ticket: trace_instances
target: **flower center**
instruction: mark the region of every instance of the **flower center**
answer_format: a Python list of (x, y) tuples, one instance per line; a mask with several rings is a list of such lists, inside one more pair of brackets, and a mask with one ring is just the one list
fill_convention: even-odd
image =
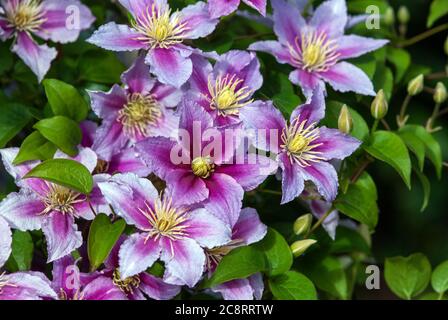
[(247, 86), (241, 87), (240, 86), (243, 81), (234, 75), (230, 76), (227, 73), (226, 77), (218, 76), (214, 83), (209, 77), (208, 87), (211, 98), (207, 97), (210, 103), (210, 108), (218, 110), (218, 113), (223, 116), (239, 114), (239, 109), (253, 102), (253, 100), (247, 100), (254, 93)]
[(45, 205), (45, 209), (39, 214), (42, 215), (47, 214), (53, 211), (57, 211), (63, 214), (76, 214), (76, 209), (74, 208), (74, 204), (82, 202), (87, 200), (84, 198), (80, 198), (80, 194), (72, 190), (62, 186), (55, 184), (49, 184), (49, 190), (44, 198), (42, 199)]
[(180, 13), (176, 11), (171, 16), (171, 11), (168, 7), (161, 8), (157, 8), (154, 3), (151, 7), (147, 6), (146, 15), (137, 18), (137, 20), (131, 25), (142, 35), (136, 39), (146, 42), (152, 49), (157, 47), (160, 48), (167, 48), (171, 46), (182, 42), (184, 38), (185, 32), (188, 28), (185, 22), (181, 22), (181, 17)]
[(191, 166), (193, 173), (197, 176), (205, 179), (209, 177), (214, 170), (215, 165), (213, 163), (210, 157), (198, 157), (194, 159), (193, 160)]
[(146, 137), (150, 134), (149, 126), (155, 126), (162, 116), (162, 112), (158, 104), (154, 98), (150, 96), (145, 96), (139, 93), (134, 93), (129, 95), (127, 104), (119, 111), (117, 120), (123, 124), (125, 134), (133, 138), (139, 135)]
[(134, 289), (138, 288), (141, 282), (140, 277), (137, 275), (130, 277), (127, 278), (123, 280), (118, 269), (115, 269), (113, 273), (113, 282), (120, 290), (126, 294), (132, 294), (134, 290)]
[(314, 31), (310, 31), (310, 32), (302, 34), (300, 40), (298, 36), (295, 41), (295, 46), (289, 45), (289, 49), (293, 62), (299, 67), (309, 72), (325, 72), (332, 66), (337, 63), (339, 55), (337, 51), (337, 44), (335, 40), (327, 40), (327, 35), (324, 33), (318, 33)]
[(319, 129), (315, 127), (315, 123), (306, 126), (306, 120), (302, 121), (297, 117), (290, 125), (283, 129), (281, 137), (283, 143), (281, 146), (287, 153), (292, 163), (296, 163), (303, 167), (311, 166), (311, 162), (318, 162), (326, 159), (321, 156), (323, 152), (315, 151), (315, 148), (319, 147), (322, 143), (313, 143), (319, 136)]
[(180, 239), (186, 235), (185, 227), (186, 228), (185, 222), (186, 220), (185, 210), (172, 207), (172, 198), (164, 198), (162, 201), (159, 197), (154, 204), (154, 209), (147, 204), (145, 210), (139, 209), (142, 214), (146, 216), (152, 228), (148, 230), (148, 236), (146, 240), (153, 236), (157, 237), (166, 237), (172, 240)]
[(46, 20), (44, 16), (45, 12), (43, 10), (40, 0), (24, 0), (18, 1), (15, 5), (11, 3), (11, 10), (5, 10), (7, 18), (10, 24), (20, 31), (26, 31), (33, 32), (37, 31), (40, 27)]

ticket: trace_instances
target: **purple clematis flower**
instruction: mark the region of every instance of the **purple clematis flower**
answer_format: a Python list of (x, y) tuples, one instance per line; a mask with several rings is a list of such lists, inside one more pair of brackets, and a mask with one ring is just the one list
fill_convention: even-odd
[(92, 110), (104, 121), (98, 129), (93, 139), (92, 149), (96, 152), (101, 160), (110, 161), (112, 157), (127, 147), (150, 136), (172, 136), (177, 129), (179, 120), (172, 108), (176, 107), (181, 97), (181, 91), (169, 85), (163, 85), (150, 76), (148, 69), (144, 62), (144, 58), (140, 57), (135, 62), (122, 76), (122, 81), (125, 85), (124, 89), (118, 85), (114, 85), (108, 93), (96, 91), (89, 92), (92, 103)]
[(277, 154), (277, 160), (282, 170), (282, 204), (289, 202), (301, 194), (304, 189), (304, 180), (312, 181), (321, 195), (328, 201), (333, 201), (337, 195), (338, 187), (338, 178), (335, 168), (328, 161), (332, 159), (343, 159), (349, 156), (360, 146), (361, 142), (356, 139), (337, 130), (324, 127), (317, 127), (317, 123), (324, 117), (325, 111), (324, 93), (322, 88), (317, 88), (313, 94), (309, 102), (296, 108), (292, 113), (289, 124), (287, 124), (280, 111), (273, 106), (271, 102), (267, 102), (245, 108), (240, 115), (247, 129), (266, 130), (267, 136), (259, 137), (253, 137), (253, 142), (259, 149), (268, 151)]
[[(90, 220), (94, 219), (94, 212), (108, 212), (107, 207), (99, 190), (96, 186), (88, 197), (73, 190), (38, 178), (22, 179), (40, 161), (31, 161), (16, 166), (12, 164), (19, 150), (18, 148), (1, 149), (0, 152), (5, 168), (15, 179), (17, 185), (21, 188), (19, 192), (9, 194), (0, 204), (0, 216), (7, 220), (11, 227), (23, 231), (42, 229), (47, 241), (48, 263), (65, 256), (82, 245), (82, 237), (75, 222), (75, 217)], [(97, 164), (97, 159), (95, 154), (92, 150), (85, 148), (80, 150), (78, 156), (72, 159), (80, 162), (92, 172)], [(68, 158), (63, 153), (57, 152), (54, 158)], [(105, 179), (100, 174), (93, 178), (95, 182)]]
[[(225, 245), (206, 250), (207, 260), (207, 270), (209, 275), (212, 275), (222, 258), (231, 251), (238, 247), (252, 244), (259, 241), (264, 238), (267, 232), (267, 228), (260, 220), (257, 211), (252, 208), (245, 208), (241, 210), (239, 219), (232, 229), (232, 238), (230, 242)], [(238, 279), (226, 282), (210, 289), (215, 292), (221, 293), (225, 300), (242, 300), (261, 299), (264, 287), (262, 275), (258, 273), (246, 279)]]
[(190, 87), (188, 93), (190, 98), (203, 107), (213, 118), (217, 126), (224, 126), (240, 122), (238, 115), (240, 109), (253, 102), (252, 97), (253, 93), (262, 86), (263, 80), (260, 71), (260, 64), (255, 54), (237, 50), (233, 50), (221, 55), (213, 68), (208, 60), (199, 55), (192, 55), (193, 67), (193, 74), (189, 81)]
[(16, 38), (12, 49), (35, 74), (40, 82), (48, 71), (52, 62), (58, 54), (56, 50), (45, 45), (38, 45), (33, 39), (33, 35), (45, 40), (50, 40), (54, 42), (65, 43), (76, 41), (81, 30), (88, 29), (95, 19), (89, 9), (78, 0), (0, 0), (0, 38), (3, 42), (12, 37)]
[[(240, 4), (241, 0), (212, 0), (208, 0), (209, 11), (212, 18), (217, 18), (228, 15), (232, 13), (237, 10), (237, 9)], [(266, 8), (267, 0), (242, 0), (246, 4), (256, 10), (262, 15), (265, 16), (266, 14)]]
[(50, 281), (40, 272), (19, 272), (11, 274), (0, 274), (0, 300), (34, 300), (53, 299), (57, 298), (56, 294), (51, 287)]
[(112, 22), (99, 28), (87, 41), (108, 50), (119, 51), (131, 51), (143, 49), (148, 51), (145, 62), (151, 67), (151, 72), (163, 83), (179, 87), (188, 80), (192, 72), (192, 63), (189, 57), (195, 50), (181, 43), (185, 40), (201, 38), (211, 34), (219, 21), (210, 17), (206, 3), (200, 2), (188, 6), (179, 12), (172, 13), (166, 0), (118, 0), (133, 16), (132, 28), (126, 25), (118, 25)]
[(158, 192), (149, 180), (140, 178), (133, 174), (115, 174), (108, 182), (100, 183), (99, 186), (105, 197), (119, 215), (123, 217), (129, 225), (134, 225), (140, 232), (131, 235), (121, 246), (119, 253), (119, 272), (122, 279), (127, 279), (144, 271), (160, 258), (165, 264), (164, 281), (169, 284), (194, 286), (200, 279), (204, 269), (206, 258), (203, 248), (212, 248), (230, 242), (231, 233), (230, 228), (203, 208), (193, 209), (187, 207), (176, 198), (167, 193), (163, 196), (159, 196)]
[(351, 91), (365, 95), (375, 95), (373, 84), (364, 72), (356, 66), (342, 60), (349, 58), (354, 58), (384, 46), (388, 41), (362, 37), (355, 35), (343, 35), (348, 19), (345, 0), (328, 0), (318, 7), (308, 22), (301, 16), (300, 11), (296, 6), (283, 0), (272, 0), (273, 9), (274, 31), (278, 37), (278, 41), (262, 41), (254, 43), (249, 47), (250, 50), (263, 51), (274, 55), (279, 63), (288, 63), (296, 69), (289, 76), (290, 81), (297, 85), (300, 85), (307, 98), (315, 88), (322, 82), (328, 82), (335, 90), (343, 92)]
[(11, 253), (12, 236), (10, 228), (6, 220), (4, 220), (0, 215), (0, 268), (3, 266), (8, 259)]
[(188, 204), (201, 204), (209, 211), (232, 227), (238, 219), (241, 208), (244, 191), (253, 190), (278, 168), (275, 162), (264, 156), (239, 152), (240, 141), (234, 142), (242, 137), (237, 134), (243, 134), (243, 130), (219, 130), (215, 128), (212, 117), (200, 106), (189, 101), (183, 101), (180, 112), (180, 133), (178, 141), (161, 137), (151, 138), (141, 142), (135, 146), (143, 159), (156, 175), (165, 180), (174, 198), (181, 202)]

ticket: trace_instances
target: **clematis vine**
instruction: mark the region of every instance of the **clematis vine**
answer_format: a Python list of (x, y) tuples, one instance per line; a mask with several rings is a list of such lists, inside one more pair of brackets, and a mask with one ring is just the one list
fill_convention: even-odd
[(81, 31), (90, 28), (95, 19), (89, 9), (78, 0), (2, 0), (0, 3), (0, 38), (3, 42), (14, 37), (14, 44), (12, 49), (35, 74), (40, 82), (44, 77), (50, 68), (51, 62), (56, 58), (57, 54), (56, 49), (48, 47), (46, 44), (40, 45), (32, 38), (35, 36), (44, 40), (49, 40), (60, 43), (67, 43), (76, 41)]
[(3, 219), (0, 215), (0, 268), (3, 266), (8, 259), (11, 253), (12, 235), (9, 225), (5, 219)]
[(151, 68), (151, 72), (156, 75), (159, 81), (179, 88), (188, 80), (192, 73), (192, 64), (190, 56), (195, 50), (183, 44), (184, 40), (201, 38), (211, 34), (219, 21), (210, 17), (206, 3), (200, 2), (188, 6), (182, 10), (172, 13), (166, 0), (118, 0), (132, 14), (133, 20), (130, 27), (126, 25), (118, 25), (112, 22), (99, 28), (88, 41), (93, 44), (108, 50), (119, 51), (132, 51), (144, 49), (148, 52), (145, 61)]
[(107, 181), (99, 184), (101, 190), (107, 200), (121, 217), (130, 225), (134, 225), (139, 232), (132, 234), (121, 246), (119, 252), (119, 266), (118, 270), (120, 279), (124, 281), (129, 278), (141, 273), (151, 266), (160, 258), (164, 263), (166, 268), (163, 279), (166, 283), (177, 285), (185, 285), (192, 287), (200, 280), (205, 266), (206, 258), (203, 248), (212, 248), (230, 242), (231, 232), (230, 228), (203, 208), (191, 208), (178, 201), (179, 200), (168, 193), (160, 195), (150, 181), (129, 173), (115, 175)]
[(263, 80), (260, 71), (260, 63), (253, 53), (249, 53), (245, 51), (233, 50), (220, 56), (213, 68), (208, 60), (199, 55), (192, 55), (193, 67), (193, 74), (189, 81), (189, 86), (188, 94), (193, 101), (200, 105), (213, 117), (214, 121), (217, 126), (224, 126), (234, 124), (240, 122), (238, 115), (240, 109), (253, 102), (252, 97), (254, 92), (262, 86)]
[(236, 223), (241, 209), (244, 192), (253, 190), (277, 169), (277, 165), (270, 159), (261, 155), (249, 154), (242, 149), (245, 152), (240, 152), (241, 138), (242, 130), (234, 130), (230, 129), (226, 132), (214, 128), (212, 117), (202, 108), (193, 102), (184, 100), (180, 108), (180, 122), (179, 137), (177, 141), (162, 137), (150, 138), (137, 144), (136, 148), (142, 158), (158, 177), (165, 180), (174, 198), (188, 204), (201, 204), (209, 211), (231, 226)]
[[(19, 148), (0, 149), (3, 162), (6, 169), (15, 179), (17, 185), (21, 188), (19, 192), (11, 193), (0, 203), (0, 214), (9, 224), (12, 228), (25, 231), (42, 229), (46, 238), (49, 263), (70, 253), (82, 245), (82, 237), (75, 222), (76, 217), (92, 221), (95, 212), (108, 212), (99, 189), (94, 188), (89, 197), (63, 186), (37, 178), (21, 179), (40, 161), (32, 161), (17, 165), (13, 165), (13, 161), (18, 154)], [(74, 160), (78, 161), (92, 172), (97, 164), (97, 158), (94, 152), (88, 148), (80, 149), (79, 155)], [(58, 151), (54, 158), (68, 158), (64, 153)], [(101, 181), (104, 177), (98, 176), (95, 180)]]
[[(236, 11), (241, 2), (241, 0), (208, 0), (209, 10), (210, 14), (212, 18), (217, 18), (228, 15)], [(249, 6), (258, 11), (261, 15), (266, 16), (266, 4), (267, 4), (266, 0), (242, 0), (244, 3)]]
[(261, 102), (256, 105), (245, 108), (240, 115), (247, 129), (264, 130), (268, 135), (262, 139), (256, 136), (252, 139), (257, 148), (277, 154), (277, 160), (282, 170), (282, 204), (290, 202), (304, 191), (304, 182), (309, 180), (314, 183), (319, 193), (328, 201), (333, 201), (337, 195), (338, 187), (338, 178), (336, 170), (329, 161), (333, 159), (343, 159), (349, 156), (360, 146), (361, 142), (354, 138), (338, 130), (317, 126), (318, 122), (325, 116), (325, 106), (323, 88), (316, 88), (309, 102), (296, 108), (292, 113), (289, 124), (285, 120), (280, 111), (273, 106), (271, 102)]
[(45, 276), (45, 275), (39, 272), (33, 272), (19, 272), (11, 274), (0, 273), (0, 300), (33, 300), (54, 299), (57, 297), (51, 286), (50, 281)]
[(274, 31), (279, 41), (262, 41), (253, 43), (248, 49), (253, 50), (267, 52), (275, 56), (279, 63), (288, 63), (296, 69), (289, 74), (290, 81), (300, 86), (306, 96), (310, 96), (313, 90), (317, 88), (320, 83), (327, 82), (333, 89), (343, 92), (351, 91), (365, 95), (375, 95), (373, 84), (365, 73), (357, 67), (343, 60), (357, 57), (382, 47), (387, 44), (388, 40), (373, 39), (354, 35), (344, 35), (344, 30), (348, 22), (347, 9), (345, 0), (328, 0), (321, 4), (314, 12), (311, 18), (307, 21), (302, 17), (299, 8), (289, 2), (282, 0), (272, 0)]

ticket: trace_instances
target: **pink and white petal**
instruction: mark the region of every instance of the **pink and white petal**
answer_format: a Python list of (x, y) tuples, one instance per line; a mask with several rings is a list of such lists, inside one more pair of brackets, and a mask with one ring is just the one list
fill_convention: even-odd
[(98, 125), (95, 121), (85, 120), (80, 123), (80, 128), (82, 132), (82, 137), (81, 146), (86, 147), (90, 147), (93, 145), (95, 133), (98, 127)]
[(301, 35), (300, 30), (306, 27), (306, 23), (300, 12), (297, 7), (290, 3), (286, 1), (282, 0), (272, 0), (271, 4), (273, 8), (274, 32), (278, 37), (280, 42), (285, 45), (290, 44), (292, 45), (295, 44), (295, 39)]
[(97, 164), (98, 159), (96, 154), (92, 149), (84, 147), (80, 147), (79, 150), (78, 155), (74, 157), (71, 157), (59, 150), (57, 150), (54, 156), (54, 159), (70, 159), (78, 162), (85, 166), (89, 171), (91, 173), (93, 172)]
[(254, 292), (252, 287), (248, 279), (236, 279), (224, 283), (212, 288), (212, 291), (220, 293), (223, 296), (224, 300), (253, 300)]
[(355, 66), (349, 63), (345, 62), (340, 62), (335, 65), (329, 70), (323, 73), (320, 73), (320, 76), (332, 86), (336, 90), (341, 92), (345, 92), (352, 91), (356, 93), (364, 95), (375, 96), (375, 93), (373, 85), (371, 81), (368, 77), (362, 70)]
[(0, 39), (1, 41), (5, 41), (12, 37), (14, 33), (14, 28), (11, 28), (7, 19), (0, 17)]
[(274, 56), (279, 63), (283, 64), (287, 63), (291, 64), (291, 56), (289, 51), (287, 47), (282, 45), (280, 42), (272, 40), (265, 41), (261, 41), (253, 43), (249, 46), (249, 50), (265, 52), (270, 54)]
[(88, 39), (86, 41), (92, 44), (107, 50), (114, 51), (134, 51), (148, 48), (144, 41), (138, 39), (142, 36), (138, 32), (130, 28), (126, 25), (119, 25), (113, 22), (111, 22), (102, 26)]
[(304, 188), (304, 178), (298, 169), (297, 166), (292, 164), (287, 154), (283, 152), (279, 156), (280, 166), (282, 169), (282, 197), (281, 204), (287, 203), (293, 200), (297, 197), (303, 192)]
[(92, 148), (96, 153), (99, 159), (107, 161), (111, 159), (113, 155), (122, 151), (127, 145), (129, 141), (128, 137), (123, 133), (123, 127), (121, 123), (115, 120), (106, 120), (101, 124), (96, 133), (94, 143)]
[(113, 155), (109, 163), (108, 172), (112, 174), (119, 173), (126, 173), (131, 172), (135, 174), (140, 177), (145, 177), (149, 175), (151, 171), (147, 166), (142, 159), (139, 158), (139, 153), (132, 147), (124, 149), (122, 152)]
[(201, 96), (205, 95), (206, 96), (210, 96), (208, 85), (209, 78), (213, 71), (213, 68), (209, 60), (202, 56), (203, 55), (193, 54), (191, 58), (193, 65), (193, 69), (192, 74), (189, 80), (190, 90), (196, 93)]
[(322, 156), (328, 160), (333, 159), (339, 159), (341, 160), (349, 156), (361, 146), (361, 142), (355, 138), (349, 135), (345, 134), (340, 131), (336, 129), (332, 129), (324, 127), (320, 127), (319, 130), (319, 136), (315, 143), (321, 145), (315, 149), (318, 152), (322, 152)]
[(150, 93), (157, 81), (150, 75), (149, 68), (145, 63), (145, 56), (139, 56), (130, 68), (122, 74), (121, 79), (128, 89), (129, 93), (139, 93), (146, 94)]
[(226, 16), (237, 10), (238, 7), (240, 3), (240, 0), (210, 0), (208, 1), (209, 7), (209, 12), (212, 18), (219, 18), (223, 16)]
[(81, 233), (76, 224), (72, 215), (68, 214), (64, 214), (55, 211), (46, 216), (42, 223), (42, 230), (45, 236), (47, 244), (48, 257), (47, 262), (49, 263), (65, 256), (81, 246), (83, 241)]
[(0, 219), (0, 268), (3, 266), (8, 259), (11, 253), (12, 234), (9, 226), (7, 222), (1, 216)]
[(250, 276), (248, 279), (252, 288), (254, 292), (254, 299), (259, 300), (263, 299), (262, 298), (263, 293), (264, 289), (264, 284), (263, 277), (261, 273), (257, 273), (255, 274)]
[(19, 152), (19, 148), (8, 148), (4, 149), (0, 149), (0, 153), (4, 167), (9, 174), (13, 177), (16, 183), (20, 181), (22, 177), (26, 175), (30, 170), (40, 163), (40, 161), (28, 161), (23, 163), (19, 165), (14, 165), (13, 162)]
[(121, 246), (119, 252), (119, 270), (122, 279), (138, 274), (144, 271), (148, 268), (153, 265), (153, 263), (159, 259), (161, 251), (161, 247), (158, 240), (141, 233), (135, 233), (125, 240)]
[(115, 285), (111, 279), (107, 277), (102, 276), (95, 279), (86, 285), (83, 289), (80, 294), (80, 298), (83, 300), (128, 300), (126, 294), (121, 291), (120, 288)]
[(43, 216), (39, 215), (45, 208), (45, 207), (40, 198), (33, 192), (29, 190), (23, 189), (17, 193), (11, 193), (4, 199), (0, 203), (0, 214), (9, 224), (12, 228), (22, 230), (20, 231), (36, 230), (40, 229), (42, 224)]
[(205, 200), (209, 196), (209, 192), (206, 185), (202, 179), (194, 175), (191, 171), (183, 170), (174, 170), (166, 176), (166, 180), (170, 194), (175, 200), (177, 204), (182, 205), (189, 205), (193, 204), (198, 203)]
[[(45, 21), (35, 33), (38, 36), (46, 40), (50, 40), (54, 42), (67, 43), (76, 41), (81, 31), (89, 28), (95, 20), (95, 18), (87, 6), (83, 5), (79, 0), (67, 0), (63, 1), (59, 0), (46, 0), (42, 2), (43, 9), (45, 12), (44, 17)], [(73, 20), (78, 19), (75, 21), (70, 21)]]
[(172, 109), (168, 109), (163, 111), (163, 117), (159, 121), (158, 126), (151, 128), (151, 136), (160, 136), (175, 139), (178, 137), (178, 131), (180, 119), (176, 112)]
[(319, 163), (314, 163), (310, 166), (304, 168), (300, 167), (300, 170), (305, 180), (309, 180), (313, 182), (317, 188), (318, 192), (328, 201), (332, 201), (336, 198), (338, 191), (338, 178), (337, 173), (335, 169), (330, 163), (324, 162), (317, 162)]
[(169, 85), (165, 85), (157, 82), (151, 92), (151, 94), (154, 98), (156, 100), (166, 108), (172, 108), (177, 107), (182, 97), (183, 93), (182, 91), (174, 87)]
[(69, 298), (73, 298), (73, 296), (80, 287), (81, 286), (79, 270), (76, 265), (75, 261), (71, 255), (68, 255), (57, 260), (53, 262), (52, 276), (52, 287), (54, 291), (59, 293), (62, 289)]
[(266, 11), (267, 1), (265, 0), (243, 0), (244, 3), (258, 11), (261, 15), (265, 16), (266, 15)]
[(292, 71), (289, 75), (289, 79), (292, 83), (297, 85), (301, 87), (302, 91), (306, 98), (309, 98), (312, 94), (313, 90), (314, 90), (318, 87), (321, 82), (321, 81), (318, 75), (314, 73), (310, 73), (306, 71), (297, 69), (297, 70)]
[(118, 115), (118, 111), (122, 109), (127, 102), (127, 95), (125, 90), (118, 85), (114, 85), (109, 92), (95, 91), (88, 91), (91, 101), (92, 109), (99, 118), (104, 119), (111, 121), (116, 119)]
[(53, 48), (51, 48), (46, 45), (38, 45), (31, 37), (28, 33), (24, 32), (19, 32), (17, 35), (16, 42), (12, 49), (21, 59), (33, 72), (37, 77), (40, 83), (49, 70), (52, 62), (57, 56), (57, 51)]
[(324, 89), (322, 85), (318, 85), (310, 97), (308, 102), (298, 107), (292, 112), (290, 120), (291, 123), (298, 118), (300, 122), (305, 120), (307, 121), (306, 125), (308, 126), (314, 124), (316, 124), (325, 117), (325, 100)]
[(174, 285), (186, 285), (189, 287), (194, 287), (201, 278), (204, 268), (206, 258), (203, 250), (195, 240), (187, 238), (173, 241), (167, 238), (162, 238), (162, 244), (163, 248), (162, 251), (161, 260), (165, 262), (165, 268), (164, 281)]
[[(33, 272), (18, 272), (11, 274), (7, 275), (8, 282), (14, 286), (12, 291), (16, 291), (19, 295), (18, 297), (13, 295), (9, 298), (21, 300), (24, 298), (27, 300), (39, 300), (43, 298), (56, 299), (57, 295), (53, 289), (51, 288), (51, 284), (44, 274), (37, 272)], [(7, 296), (6, 289), (13, 286), (7, 286), (2, 288), (2, 292), (0, 294), (0, 301), (3, 295)], [(21, 294), (25, 297), (20, 297)]]
[(231, 230), (228, 225), (224, 224), (223, 221), (212, 215), (206, 209), (200, 208), (191, 212), (187, 222), (188, 224), (187, 232), (189, 237), (195, 240), (202, 247), (211, 248), (224, 245), (231, 241)]
[(346, 35), (338, 39), (338, 47), (337, 51), (339, 55), (338, 59), (341, 60), (349, 58), (353, 58), (358, 57), (369, 52), (376, 50), (386, 45), (390, 41), (382, 39), (376, 39), (358, 36), (359, 35)]
[(121, 246), (128, 238), (128, 236), (122, 234), (117, 241), (113, 247), (107, 258), (105, 259), (104, 264), (105, 268), (110, 270), (114, 270), (119, 267), (119, 253)]
[(110, 203), (118, 215), (124, 218), (128, 224), (133, 225), (142, 230), (145, 230), (151, 227), (147, 217), (143, 214), (141, 210), (145, 210), (147, 205), (152, 205), (158, 197), (158, 192), (149, 180), (141, 178), (132, 173), (128, 173), (124, 174), (117, 174), (113, 176), (106, 182), (101, 182), (97, 184), (108, 203)]
[(120, 4), (128, 10), (135, 18), (142, 17), (146, 16), (149, 8), (150, 10), (154, 4), (157, 8), (161, 8), (167, 6), (167, 3), (168, 4), (166, 0), (119, 0)]
[(238, 220), (233, 229), (232, 239), (237, 240), (243, 240), (246, 245), (248, 245), (259, 241), (264, 238), (267, 232), (267, 227), (261, 222), (258, 214), (256, 210), (252, 208), (245, 208), (241, 210), (240, 216)]
[(309, 23), (309, 25), (315, 28), (318, 32), (322, 32), (326, 34), (328, 38), (332, 38), (339, 37), (343, 35), (348, 21), (346, 1), (344, 0), (328, 0), (320, 5), (315, 11)]
[(212, 33), (216, 27), (219, 21), (217, 18), (212, 18), (209, 13), (208, 6), (205, 2), (200, 1), (194, 4), (189, 5), (180, 11), (180, 23), (184, 23), (187, 29), (185, 37), (189, 39), (195, 39), (204, 37)]
[(238, 219), (242, 204), (244, 193), (243, 188), (239, 185), (235, 179), (225, 174), (216, 173), (204, 181), (209, 191), (209, 196), (207, 200), (203, 202), (204, 207), (211, 213), (232, 227), (234, 226)]
[(182, 54), (173, 47), (165, 49), (163, 48), (156, 48), (149, 51), (145, 61), (150, 67), (151, 73), (155, 74), (160, 82), (179, 88), (189, 79), (192, 73), (192, 63), (190, 59), (181, 55)]
[(139, 289), (152, 299), (159, 300), (169, 300), (173, 298), (180, 293), (181, 287), (176, 285), (167, 284), (161, 279), (150, 274), (146, 273), (141, 273), (139, 276), (141, 281), (139, 287)]

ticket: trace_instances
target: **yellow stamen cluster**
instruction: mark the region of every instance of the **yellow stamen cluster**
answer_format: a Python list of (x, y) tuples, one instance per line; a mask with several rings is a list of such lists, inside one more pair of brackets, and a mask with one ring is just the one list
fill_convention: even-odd
[(41, 199), (45, 205), (45, 209), (39, 214), (43, 215), (47, 214), (53, 211), (57, 211), (63, 214), (69, 214), (76, 215), (76, 209), (74, 208), (74, 204), (86, 201), (86, 198), (82, 198), (80, 193), (78, 193), (66, 187), (55, 184), (49, 184), (49, 190), (46, 195)]
[(6, 10), (6, 17), (11, 26), (15, 28), (20, 31), (34, 32), (38, 31), (40, 27), (46, 20), (45, 16), (45, 12), (42, 7), (42, 4), (40, 0), (23, 0), (19, 1), (18, 0), (16, 5), (11, 5), (11, 10)]
[(253, 100), (247, 100), (252, 95), (253, 91), (246, 86), (239, 88), (239, 87), (243, 81), (234, 75), (231, 76), (227, 74), (223, 77), (219, 75), (214, 82), (210, 77), (208, 83), (208, 88), (211, 98), (208, 98), (211, 109), (216, 109), (220, 115), (225, 116), (238, 114), (239, 109), (253, 102)]
[(293, 122), (282, 131), (281, 139), (283, 143), (281, 146), (287, 153), (292, 163), (296, 163), (302, 167), (310, 166), (312, 162), (318, 162), (326, 159), (320, 156), (323, 153), (313, 150), (323, 144), (319, 143), (313, 143), (319, 136), (319, 129), (315, 127), (315, 123), (307, 125), (307, 120), (301, 121), (297, 117)]
[(205, 179), (209, 177), (214, 170), (214, 165), (210, 157), (198, 157), (194, 159), (193, 160), (191, 166), (193, 173), (197, 176)]
[(337, 51), (337, 44), (335, 40), (327, 40), (327, 37), (325, 33), (318, 33), (314, 31), (309, 31), (311, 32), (301, 34), (301, 38), (297, 37), (295, 40), (295, 46), (289, 45), (289, 50), (292, 58), (295, 65), (309, 72), (323, 72), (328, 71), (330, 67), (336, 64), (340, 55)]
[(173, 45), (180, 43), (184, 40), (185, 33), (188, 29), (185, 22), (181, 22), (181, 15), (177, 11), (172, 14), (170, 9), (166, 7), (158, 8), (154, 3), (152, 6), (148, 6), (146, 10), (146, 14), (136, 18), (132, 25), (141, 35), (136, 39), (138, 40), (146, 42), (150, 48), (167, 48)]
[(134, 289), (138, 288), (141, 282), (140, 277), (137, 275), (129, 277), (123, 280), (118, 269), (115, 269), (113, 273), (113, 282), (123, 293), (128, 294), (132, 294), (134, 291)]
[(138, 135), (146, 137), (150, 135), (150, 126), (155, 126), (162, 116), (162, 112), (156, 100), (151, 96), (146, 96), (139, 93), (133, 93), (128, 96), (128, 102), (119, 112), (117, 120), (123, 124), (125, 134), (134, 139)]

